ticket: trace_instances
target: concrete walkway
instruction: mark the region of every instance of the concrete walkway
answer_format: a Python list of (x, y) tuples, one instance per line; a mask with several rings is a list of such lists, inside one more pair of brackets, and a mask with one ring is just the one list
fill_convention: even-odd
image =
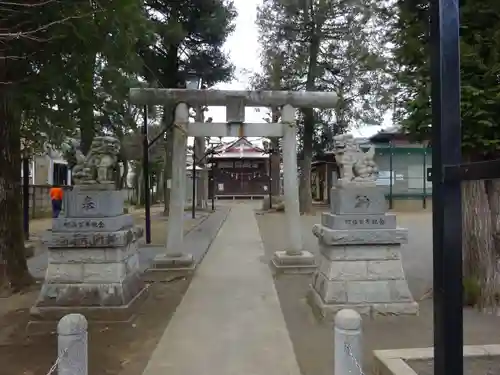
[(231, 210), (227, 219), (211, 246), (210, 250), (197, 270), (194, 278), (182, 301), (159, 342), (143, 374), (150, 375), (301, 375), (297, 363), (268, 265), (263, 261), (264, 251), (257, 225), (251, 206), (244, 204), (236, 204)]

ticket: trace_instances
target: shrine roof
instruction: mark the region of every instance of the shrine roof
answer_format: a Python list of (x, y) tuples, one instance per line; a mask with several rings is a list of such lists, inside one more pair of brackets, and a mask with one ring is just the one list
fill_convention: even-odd
[(219, 146), (215, 148), (216, 153), (213, 157), (218, 159), (222, 158), (261, 158), (266, 159), (270, 156), (264, 152), (266, 151), (257, 146), (247, 139), (247, 138), (243, 137), (231, 142), (224, 143)]

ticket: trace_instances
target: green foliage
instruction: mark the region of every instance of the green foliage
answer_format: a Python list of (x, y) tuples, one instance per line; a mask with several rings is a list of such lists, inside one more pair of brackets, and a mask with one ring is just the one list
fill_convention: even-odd
[[(390, 105), (390, 91), (392, 78), (387, 70), (388, 50), (384, 37), (382, 8), (377, 0), (358, 0), (354, 1), (340, 0), (316, 0), (309, 2), (309, 6), (304, 2), (273, 0), (265, 0), (258, 10), (257, 22), (259, 29), (262, 49), (261, 62), (263, 73), (255, 76), (252, 83), (255, 88), (278, 88), (287, 90), (298, 90), (302, 89), (335, 92), (339, 98), (332, 110), (314, 111), (314, 130), (313, 139), (316, 153), (320, 153), (331, 146), (333, 136), (354, 127), (381, 123), (383, 115)], [(303, 123), (305, 117), (301, 116), (299, 123)]]
[(464, 278), (463, 283), (463, 304), (466, 306), (475, 306), (478, 302), (480, 298), (481, 290), (479, 283), (476, 279), (470, 278)]
[[(500, 105), (500, 87), (498, 79), (500, 71), (500, 4), (492, 0), (460, 1), (461, 31), (461, 104), (462, 126), (462, 145), (465, 153), (470, 157), (478, 158), (497, 153), (499, 149), (500, 129), (498, 122), (498, 109)], [(429, 6), (427, 1), (399, 0), (394, 11), (397, 16), (392, 28), (392, 37), (395, 44), (394, 57), (395, 55), (394, 67), (398, 81), (399, 88), (396, 117), (410, 133), (421, 138), (429, 135), (431, 120), (430, 97), (430, 69)]]
[(154, 35), (154, 44), (142, 43), (139, 47), (139, 52), (144, 61), (144, 69), (143, 74), (147, 81), (159, 86), (168, 88), (182, 86), (185, 81), (185, 73), (192, 70), (201, 75), (206, 86), (211, 86), (219, 82), (228, 81), (232, 78), (233, 68), (222, 48), (228, 36), (234, 29), (234, 20), (237, 14), (232, 1), (222, 0), (205, 1), (201, 0), (179, 0), (175, 1), (155, 0), (144, 0), (148, 18), (153, 25)]
[(222, 49), (222, 45), (234, 27), (233, 23), (236, 13), (232, 2), (221, 0), (208, 2), (195, 0), (175, 1), (140, 0), (106, 1), (51, 1), (23, 5), (12, 2), (2, 6), (3, 29), (10, 31), (0, 35), (0, 39), (8, 47), (1, 52), (9, 57), (5, 62), (13, 67), (14, 76), (9, 77), (9, 97), (16, 106), (21, 118), (21, 134), (24, 148), (32, 152), (42, 152), (44, 143), (48, 142), (57, 147), (69, 136), (82, 139), (82, 149), (87, 150), (95, 134), (113, 134), (121, 139), (130, 132), (137, 133), (137, 124), (142, 110), (129, 105), (128, 94), (130, 88), (142, 85), (141, 76), (163, 87), (176, 87), (184, 80), (183, 72), (193, 69), (202, 73), (206, 84), (211, 85), (231, 78), (233, 69)]
[[(132, 134), (137, 135), (137, 122), (141, 111), (128, 105), (128, 91), (130, 87), (142, 85), (144, 76), (148, 84), (176, 88), (184, 79), (184, 72), (193, 69), (201, 73), (207, 85), (230, 79), (233, 69), (222, 49), (222, 45), (233, 28), (233, 21), (236, 15), (232, 2), (224, 0), (98, 0), (65, 0), (27, 1), (15, 0), (1, 3), (0, 21), (2, 25), (0, 32), (0, 125), (2, 146), (0, 156), (0, 184), (6, 188), (0, 202), (5, 218), (0, 226), (0, 246), (2, 258), (6, 261), (8, 282), (17, 289), (31, 280), (24, 257), (18, 256), (23, 240), (22, 236), (21, 203), (19, 194), (21, 149), (25, 152), (43, 151), (45, 142), (57, 147), (68, 141), (68, 136), (80, 138), (80, 147), (84, 153), (88, 150), (95, 134), (113, 134), (123, 140)], [(124, 163), (124, 174), (115, 182), (122, 186), (128, 168), (126, 148), (122, 146), (120, 158)], [(66, 154), (71, 165), (75, 162), (74, 148), (68, 148)]]
[(22, 115), (22, 137), (33, 143), (38, 143), (48, 140), (53, 144), (60, 144), (65, 136), (74, 132), (76, 125), (93, 127), (95, 124), (82, 124), (81, 106), (83, 101), (89, 102), (93, 110), (103, 104), (94, 96), (95, 88), (106, 81), (106, 72), (112, 70), (119, 73), (120, 79), (138, 69), (140, 61), (136, 58), (135, 47), (139, 36), (148, 35), (141, 0), (107, 1), (60, 1), (54, 0), (40, 3), (24, 4), (9, 3), (2, 6), (4, 16), (3, 29), (10, 33), (0, 35), (6, 47), (3, 53), (8, 57), (5, 63), (12, 67), (10, 76), (9, 95), (17, 109)]

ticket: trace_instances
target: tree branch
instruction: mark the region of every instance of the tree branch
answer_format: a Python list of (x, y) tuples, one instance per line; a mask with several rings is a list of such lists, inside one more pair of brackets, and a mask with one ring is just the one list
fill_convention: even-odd
[(64, 18), (60, 20), (54, 21), (41, 26), (33, 30), (27, 31), (23, 31), (12, 33), (0, 33), (0, 40), (12, 40), (19, 39), (23, 38), (32, 40), (39, 41), (38, 38), (34, 37), (33, 34), (44, 31), (53, 26), (64, 23), (70, 20), (77, 19), (81, 19), (86, 17), (95, 15), (96, 11), (79, 16), (71, 16)]

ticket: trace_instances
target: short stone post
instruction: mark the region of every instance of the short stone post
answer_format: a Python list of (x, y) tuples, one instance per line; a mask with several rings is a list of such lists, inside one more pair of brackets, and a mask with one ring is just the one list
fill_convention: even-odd
[(57, 326), (58, 340), (58, 362), (57, 367), (58, 371), (58, 375), (88, 375), (88, 326), (86, 318), (80, 314), (69, 314), (61, 318)]
[(348, 309), (343, 309), (338, 312), (335, 317), (334, 336), (334, 375), (362, 375), (362, 354), (361, 331), (361, 317), (359, 313), (354, 310)]
[(295, 108), (288, 104), (282, 107), (281, 118), (283, 125), (283, 164), (284, 168), (283, 177), (284, 181), (285, 211), (287, 229), (287, 233), (289, 240), (289, 247), (284, 251), (279, 251), (275, 252), (272, 262), (276, 270), (283, 273), (313, 273), (316, 268), (314, 257), (312, 253), (303, 250), (299, 204), (299, 195), (297, 169), (297, 140), (296, 129)]
[[(155, 258), (153, 266), (149, 271), (161, 271), (165, 272), (176, 271), (190, 271), (194, 269), (193, 255), (183, 253), (184, 222), (187, 175), (186, 170), (187, 128), (189, 120), (189, 109), (187, 103), (179, 103), (176, 108), (175, 115), (175, 125), (172, 132), (173, 140), (172, 163), (172, 173), (170, 197), (170, 207), (169, 216), (167, 224), (167, 233), (166, 254), (159, 255)], [(195, 183), (195, 179), (193, 175), (193, 183)]]

